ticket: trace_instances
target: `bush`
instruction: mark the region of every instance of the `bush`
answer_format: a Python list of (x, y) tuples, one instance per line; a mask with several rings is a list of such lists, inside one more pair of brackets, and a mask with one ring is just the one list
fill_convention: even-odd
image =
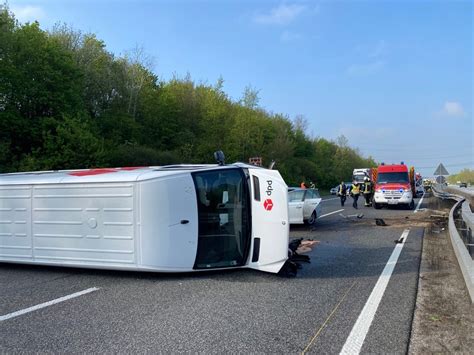
[(143, 146), (129, 145), (121, 145), (108, 152), (106, 159), (107, 165), (115, 167), (138, 166), (147, 166), (164, 165), (175, 164), (179, 162), (179, 160), (176, 153), (168, 151), (158, 151), (152, 148)]

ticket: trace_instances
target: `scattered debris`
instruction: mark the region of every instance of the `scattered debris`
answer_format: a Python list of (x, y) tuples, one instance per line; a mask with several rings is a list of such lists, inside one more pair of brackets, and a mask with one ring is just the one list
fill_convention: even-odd
[(298, 254), (310, 252), (315, 246), (316, 245), (320, 243), (320, 241), (317, 241), (310, 239), (308, 240), (303, 240), (300, 245), (297, 249), (296, 251)]
[(384, 220), (380, 218), (376, 218), (375, 221), (377, 226), (388, 226), (388, 224), (386, 224)]
[(364, 216), (364, 214), (363, 213), (357, 214), (347, 215), (347, 216), (341, 213), (338, 214), (345, 219), (349, 219), (350, 218), (355, 217), (359, 219), (363, 218)]
[(310, 257), (307, 255), (303, 255), (299, 253), (306, 253), (312, 250), (314, 246), (318, 244), (320, 241), (308, 240), (303, 240), (303, 238), (298, 238), (300, 239), (295, 239), (290, 242), (288, 248), (288, 259), (280, 271), (279, 274), (283, 276), (291, 277), (295, 277), (297, 273), (297, 270), (302, 268), (302, 265), (300, 263), (304, 262), (306, 263), (310, 263)]
[(431, 222), (430, 228), (432, 233), (437, 234), (438, 234), (446, 228), (448, 223), (448, 215), (446, 214), (438, 214), (434, 215), (430, 215), (429, 217)]

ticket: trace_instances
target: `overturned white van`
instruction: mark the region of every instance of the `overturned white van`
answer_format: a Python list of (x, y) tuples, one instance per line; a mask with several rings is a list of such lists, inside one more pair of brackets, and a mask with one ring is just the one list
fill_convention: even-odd
[(239, 163), (228, 165), (179, 165), (156, 167), (123, 168), (0, 174), (0, 262), (22, 263), (92, 268), (168, 272), (181, 272), (244, 267), (275, 273), (280, 271), (288, 256), (289, 227), (288, 218), (287, 187), (279, 172)]

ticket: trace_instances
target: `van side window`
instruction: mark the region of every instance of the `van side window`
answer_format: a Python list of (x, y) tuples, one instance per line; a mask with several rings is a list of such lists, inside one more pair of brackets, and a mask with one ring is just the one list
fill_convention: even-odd
[(260, 201), (261, 200), (260, 195), (260, 191), (259, 178), (256, 176), (252, 176), (253, 180), (254, 194), (254, 198), (256, 201)]

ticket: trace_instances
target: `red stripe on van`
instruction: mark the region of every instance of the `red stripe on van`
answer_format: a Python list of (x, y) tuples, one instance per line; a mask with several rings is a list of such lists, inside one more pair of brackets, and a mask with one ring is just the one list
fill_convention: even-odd
[(83, 171), (78, 171), (69, 173), (69, 175), (76, 176), (83, 176), (96, 175), (110, 173), (117, 172), (118, 170), (114, 168), (99, 168), (97, 169), (91, 169)]

